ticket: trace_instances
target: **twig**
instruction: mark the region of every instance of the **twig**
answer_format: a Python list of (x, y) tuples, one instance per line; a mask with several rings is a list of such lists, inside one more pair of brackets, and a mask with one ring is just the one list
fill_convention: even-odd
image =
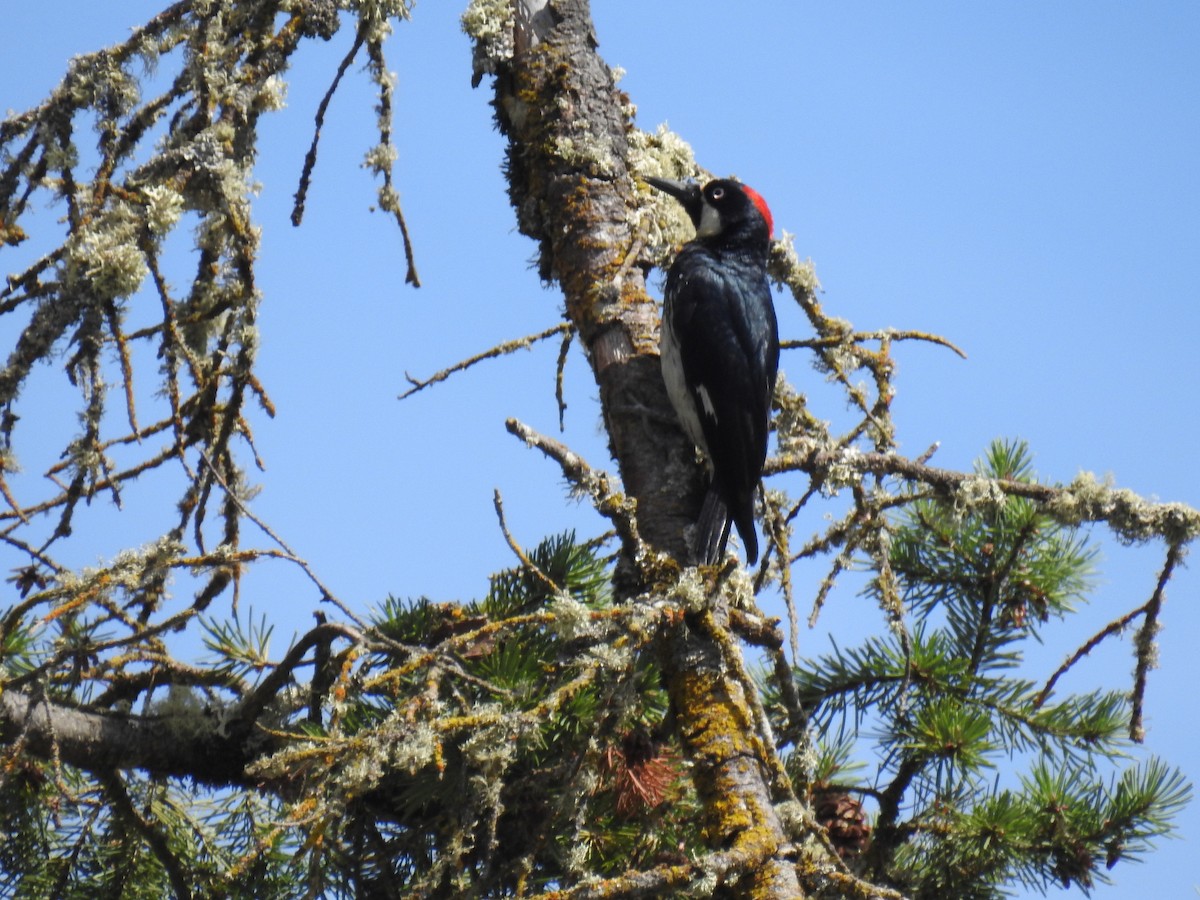
[(245, 723), (256, 722), (261, 712), (271, 700), (287, 683), (309, 649), (342, 636), (354, 643), (369, 647), (370, 643), (364, 634), (341, 623), (323, 623), (317, 625), (300, 638), (289, 650), (285, 656), (237, 707), (236, 719)]
[(574, 334), (574, 328), (572, 323), (568, 322), (560, 347), (556, 367), (555, 397), (558, 408), (560, 432), (565, 431), (565, 410), (567, 405), (564, 399), (564, 372), (568, 354)]
[[(504, 342), (442, 370), (425, 380), (416, 379), (406, 373), (406, 378), (412, 386), (397, 398), (402, 400), (430, 386), (445, 380), (455, 373), (465, 370), (482, 361), (509, 354), (521, 349), (528, 349), (534, 343), (564, 332), (570, 334), (573, 326), (568, 322), (563, 322), (540, 333)], [(560, 358), (566, 354), (560, 351)]]
[(1157, 648), (1155, 640), (1158, 630), (1158, 621), (1165, 595), (1165, 588), (1184, 552), (1181, 544), (1173, 543), (1168, 549), (1166, 560), (1152, 596), (1144, 607), (1145, 619), (1134, 640), (1136, 655), (1135, 681), (1131, 699), (1130, 739), (1141, 744), (1145, 735), (1143, 719), (1145, 688), (1149, 671), (1157, 663)]
[(940, 447), (940, 441), (934, 441), (921, 455), (916, 458), (915, 462), (919, 465), (924, 465), (928, 463), (930, 459), (934, 456)]
[(975, 492), (1027, 498), (1042, 504), (1045, 512), (1064, 525), (1073, 526), (1088, 522), (1105, 522), (1116, 535), (1125, 541), (1140, 542), (1159, 537), (1172, 544), (1185, 544), (1200, 536), (1200, 511), (1179, 503), (1157, 503), (1145, 501), (1130, 491), (1105, 486), (1085, 472), (1070, 484), (1062, 486), (993, 478), (924, 465), (894, 452), (863, 452), (851, 447), (834, 447), (813, 438), (798, 438), (794, 442), (795, 449), (768, 459), (764, 467), (764, 476), (799, 470), (816, 477), (838, 468), (842, 482), (852, 475), (897, 476), (908, 481), (926, 485), (941, 495), (953, 495), (967, 487)]
[(944, 337), (935, 334), (913, 330), (900, 330), (884, 329), (873, 331), (855, 332), (845, 335), (830, 335), (808, 339), (783, 340), (780, 345), (781, 349), (820, 349), (870, 340), (918, 340), (933, 343), (950, 349), (961, 358), (966, 359), (967, 355), (962, 349)]
[(23, 524), (28, 525), (30, 521), (13, 495), (6, 480), (3, 475), (3, 470), (0, 470), (0, 493)]
[(1103, 640), (1122, 631), (1132, 622), (1146, 612), (1146, 606), (1142, 605), (1107, 625), (1082, 645), (1052, 674), (1034, 700), (1033, 705), (1035, 709), (1042, 707), (1049, 698), (1057, 681), (1076, 664), (1098, 646)]
[(328, 90), (319, 105), (315, 117), (315, 127), (312, 141), (305, 158), (298, 188), (294, 196), (294, 205), (290, 219), (295, 227), (300, 225), (304, 214), (306, 199), (316, 161), (319, 143), (326, 113), (333, 96), (337, 89), (343, 76), (363, 45), (365, 38), (364, 30), (360, 27), (350, 50), (343, 59)]
[[(383, 53), (382, 42), (378, 39), (371, 39), (367, 44), (370, 65), (379, 88), (378, 116), (380, 139), (380, 145), (390, 156), (394, 156), (394, 146), (392, 142), (392, 101), (393, 91), (391, 79)], [(393, 214), (400, 229), (404, 247), (407, 266), (405, 282), (417, 288), (421, 286), (415, 263), (413, 246), (407, 225), (392, 178), (392, 163), (390, 158), (385, 162), (380, 162), (371, 166), (383, 177), (384, 183), (379, 193), (380, 208)]]
[(324, 584), (306, 560), (301, 557), (268, 525), (259, 517), (253, 513), (229, 487), (203, 450), (197, 450), (206, 467), (231, 501), (243, 516), (256, 525), (287, 554), (287, 558), (297, 564), (322, 593), (322, 602), (330, 602), (336, 606), (363, 631), (369, 628), (343, 603)]
[(590, 497), (596, 510), (613, 522), (619, 535), (628, 546), (643, 552), (648, 551), (638, 532), (634, 512), (634, 504), (626, 498), (612, 491), (607, 474), (593, 469), (585, 460), (558, 441), (540, 434), (514, 417), (506, 421), (507, 430), (530, 446), (535, 447), (551, 458), (558, 462), (567, 480)]
[(127, 340), (121, 328), (120, 315), (115, 302), (110, 299), (104, 303), (104, 311), (115, 343), (117, 348), (124, 389), (128, 421), (132, 433), (136, 436), (140, 431), (137, 421), (134, 394), (133, 373), (131, 360)]
[(539, 578), (543, 583), (547, 585), (553, 594), (559, 594), (561, 589), (545, 572), (530, 559), (514, 538), (507, 526), (500, 490), (494, 489), (494, 506), (499, 520), (499, 524), (506, 541), (523, 566)]

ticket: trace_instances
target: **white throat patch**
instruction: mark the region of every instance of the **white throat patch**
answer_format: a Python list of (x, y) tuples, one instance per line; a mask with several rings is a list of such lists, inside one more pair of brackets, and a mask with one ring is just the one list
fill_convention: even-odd
[(699, 223), (696, 230), (697, 237), (708, 237), (718, 234), (722, 229), (722, 225), (720, 214), (717, 209), (706, 201), (703, 204)]

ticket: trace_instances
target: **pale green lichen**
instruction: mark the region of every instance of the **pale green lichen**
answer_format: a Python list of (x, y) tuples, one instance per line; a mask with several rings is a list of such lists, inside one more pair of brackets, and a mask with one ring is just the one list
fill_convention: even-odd
[(598, 644), (589, 647), (586, 653), (586, 657), (590, 664), (607, 671), (618, 672), (629, 670), (633, 657), (632, 647), (627, 643), (622, 645)]
[(638, 176), (648, 175), (678, 179), (703, 178), (708, 174), (697, 165), (691, 146), (674, 132), (665, 123), (659, 125), (653, 133), (635, 129), (629, 135), (629, 162), (631, 171)]
[(361, 753), (351, 756), (348, 762), (338, 774), (336, 781), (339, 787), (346, 797), (358, 796), (375, 788), (382, 780), (386, 772), (382, 753)]
[(125, 72), (120, 63), (107, 51), (71, 58), (69, 72), (62, 86), (71, 105), (75, 107), (94, 107), (101, 111), (106, 119), (120, 117), (129, 112), (140, 100), (139, 82)]
[[(407, 710), (397, 710), (372, 733), (345, 745), (345, 751), (336, 755), (336, 768), (332, 776), (339, 794), (347, 798), (359, 796), (377, 787), (388, 774), (400, 771), (413, 775), (435, 764), (440, 748), (439, 736), (428, 720), (411, 721)], [(332, 721), (341, 721), (341, 704), (331, 703)], [(282, 763), (282, 771), (287, 771), (287, 750), (277, 757)]]
[(130, 204), (119, 202), (83, 226), (68, 241), (61, 266), (63, 291), (79, 291), (86, 295), (109, 299), (128, 297), (138, 290), (148, 273), (144, 255), (137, 243), (143, 224), (140, 214)]
[(778, 374), (774, 398), (776, 408), (775, 423), (778, 451), (781, 456), (796, 453), (805, 453), (812, 449), (814, 442), (819, 446), (829, 446), (833, 440), (830, 435), (831, 425), (830, 421), (818, 419), (809, 412), (805, 395), (799, 393), (789, 381), (786, 372), (781, 369)]
[(970, 475), (962, 480), (955, 491), (952, 500), (952, 509), (957, 516), (965, 516), (973, 513), (991, 511), (1001, 508), (1007, 502), (1007, 495), (998, 483), (993, 479), (977, 475)]
[[(821, 352), (813, 356), (813, 365), (816, 370), (825, 374), (827, 382), (834, 383), (845, 382), (847, 375), (860, 367), (860, 362), (857, 350), (853, 344), (847, 341), (846, 343), (838, 343), (830, 344), (822, 348)], [(861, 392), (864, 388), (861, 382), (854, 388)]]
[(1162, 628), (1161, 623), (1155, 622), (1140, 629), (1136, 636), (1135, 642), (1138, 649), (1138, 658), (1144, 662), (1148, 670), (1158, 669), (1160, 661), (1160, 650), (1156, 639)]
[(437, 736), (432, 727), (422, 721), (411, 725), (405, 724), (393, 732), (393, 736), (398, 740), (386, 742), (392, 748), (389, 756), (393, 766), (413, 774), (434, 761), (438, 746)]
[(592, 638), (598, 635), (600, 630), (593, 621), (590, 608), (583, 603), (564, 593), (560, 593), (549, 605), (548, 610), (552, 616), (551, 627), (554, 633), (562, 639), (568, 641), (584, 638)]
[(704, 855), (698, 861), (701, 868), (705, 870), (703, 874), (692, 880), (688, 885), (688, 891), (695, 896), (702, 897), (709, 897), (715, 894), (721, 882), (724, 873), (715, 868), (715, 861), (712, 855)]
[(586, 871), (588, 867), (588, 863), (592, 848), (588, 841), (578, 841), (572, 843), (568, 849), (568, 853), (566, 861), (566, 865), (569, 871), (576, 872), (582, 872)]
[(515, 51), (514, 38), (514, 4), (507, 0), (472, 0), (460, 20), (461, 28), (474, 41), (473, 60), (476, 76), (485, 73), (494, 74), (499, 66), (511, 59)]
[(49, 172), (59, 172), (76, 167), (79, 163), (78, 150), (73, 142), (60, 140), (60, 136), (44, 122), (38, 125), (36, 141), (44, 148), (43, 162)]
[[(800, 260), (794, 248), (794, 234), (781, 230), (780, 236), (772, 245), (771, 274), (796, 296), (814, 296), (823, 290), (816, 275), (815, 266), (811, 259)], [(853, 329), (850, 323), (837, 319), (828, 319), (827, 321), (841, 324), (847, 333)]]
[(139, 548), (123, 550), (115, 556), (110, 566), (102, 570), (109, 582), (133, 589), (142, 587), (148, 574), (160, 570), (164, 562), (183, 555), (186, 551), (182, 543), (168, 536), (162, 536), (157, 540)]
[(469, 779), (471, 801), (477, 808), (492, 809), (501, 807), (501, 796), (504, 785), (503, 775), (515, 758), (520, 742), (520, 734), (511, 721), (501, 717), (493, 724), (476, 727), (461, 745), (462, 754), (469, 767), (474, 770)]
[(584, 130), (579, 132), (575, 137), (559, 135), (553, 139), (553, 152), (572, 168), (585, 169), (590, 176), (598, 178), (613, 178), (617, 170), (617, 160), (612, 150), (611, 141), (597, 141), (591, 134)]
[(142, 193), (146, 200), (146, 223), (151, 233), (156, 236), (162, 236), (171, 230), (178, 221), (183, 211), (184, 203), (183, 197), (174, 189), (164, 184), (156, 184), (143, 189)]
[(406, 20), (410, 18), (414, 0), (340, 0), (339, 7), (355, 14), (360, 21), (366, 41), (379, 42), (387, 38), (392, 32), (391, 19)]
[(1047, 504), (1048, 509), (1058, 520), (1068, 524), (1077, 524), (1089, 521), (1105, 520), (1121, 540), (1131, 543), (1140, 542), (1160, 537), (1173, 545), (1186, 543), (1200, 536), (1200, 512), (1182, 503), (1153, 503), (1126, 489), (1117, 489), (1101, 482), (1092, 472), (1081, 472), (1070, 485)]
[(811, 827), (812, 817), (809, 813), (809, 807), (797, 800), (788, 800), (773, 806), (785, 832), (791, 834), (800, 834)]
[(287, 87), (287, 82), (277, 74), (272, 74), (265, 81), (258, 85), (252, 103), (253, 108), (260, 111), (276, 111), (286, 107)]
[(680, 606), (688, 610), (699, 611), (707, 609), (710, 605), (708, 588), (698, 569), (694, 567), (689, 567), (682, 570), (677, 580), (668, 593), (668, 597)]
[[(691, 147), (663, 123), (652, 133), (635, 129), (629, 134), (627, 159), (630, 172), (638, 179), (650, 176), (684, 180), (692, 179), (707, 180), (708, 173), (698, 167)], [(646, 240), (647, 254), (657, 267), (664, 267), (674, 249), (694, 237), (694, 226), (676, 200), (646, 185), (633, 225)]]
[(390, 170), (398, 155), (396, 147), (390, 143), (382, 143), (374, 146), (365, 154), (363, 166), (370, 170), (381, 173)]
[(731, 607), (740, 609), (751, 610), (755, 608), (755, 587), (748, 568), (744, 566), (736, 566), (726, 579), (726, 596)]
[(837, 461), (830, 464), (826, 471), (826, 476), (820, 486), (821, 494), (826, 497), (835, 497), (843, 488), (854, 487), (862, 481), (862, 452), (856, 447), (851, 445), (846, 447), (838, 454)]

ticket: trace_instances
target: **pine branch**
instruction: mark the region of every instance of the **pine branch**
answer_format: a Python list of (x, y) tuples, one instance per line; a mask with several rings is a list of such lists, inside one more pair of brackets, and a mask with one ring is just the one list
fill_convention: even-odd
[(45, 759), (55, 758), (86, 771), (101, 773), (117, 769), (141, 769), (152, 775), (188, 777), (210, 785), (252, 787), (260, 783), (245, 774), (246, 765), (275, 748), (273, 738), (249, 734), (247, 729), (225, 730), (216, 712), (157, 716), (140, 716), (111, 712), (88, 711), (15, 690), (5, 690), (0, 696), (0, 742), (21, 747), (27, 752)]
[(830, 447), (812, 439), (799, 439), (793, 449), (768, 459), (764, 471), (768, 476), (790, 471), (804, 471), (812, 477), (828, 478), (835, 470), (843, 480), (848, 476), (893, 476), (937, 490), (937, 496), (955, 501), (963, 511), (996, 503), (1004, 497), (1024, 497), (1038, 502), (1044, 512), (1065, 526), (1073, 526), (1091, 522), (1105, 522), (1119, 539), (1130, 542), (1142, 542), (1158, 538), (1172, 545), (1185, 545), (1200, 535), (1200, 512), (1182, 503), (1158, 503), (1145, 500), (1131, 491), (1105, 486), (1089, 473), (1083, 473), (1067, 486), (1053, 486), (959, 472), (921, 464), (895, 453), (862, 452), (852, 447)]

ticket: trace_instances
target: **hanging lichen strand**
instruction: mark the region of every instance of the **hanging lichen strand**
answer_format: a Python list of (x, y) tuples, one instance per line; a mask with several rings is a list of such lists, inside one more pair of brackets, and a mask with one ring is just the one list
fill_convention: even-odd
[[(844, 572), (866, 568), (907, 679), (915, 649), (909, 605), (893, 550), (897, 517), (917, 501), (937, 499), (962, 517), (985, 515), (1018, 498), (1032, 498), (1040, 514), (1065, 527), (1104, 521), (1121, 541), (1162, 540), (1167, 558), (1150, 601), (1094, 638), (1098, 641), (1140, 618), (1128, 734), (1141, 739), (1140, 712), (1164, 590), (1185, 546), (1200, 534), (1200, 514), (1180, 504), (1156, 504), (1083, 475), (1067, 486), (1044, 485), (998, 473), (946, 471), (927, 465), (937, 445), (915, 460), (898, 454), (892, 410), (895, 344), (909, 340), (933, 342), (959, 352), (949, 340), (919, 331), (888, 328), (862, 331), (822, 309), (811, 265), (800, 262), (786, 233), (772, 248), (770, 271), (776, 283), (788, 289), (814, 331), (811, 337), (783, 341), (783, 349), (808, 351), (815, 369), (843, 392), (852, 420), (840, 429), (814, 415), (803, 396), (781, 378), (775, 399), (778, 454), (766, 463), (769, 477), (795, 472), (808, 482), (797, 497), (770, 483), (761, 509), (770, 542), (751, 584), (735, 575), (673, 569), (696, 496), (695, 469), (687, 442), (672, 437), (657, 370), (657, 322), (646, 304), (642, 274), (650, 264), (661, 267), (681, 238), (678, 210), (663, 210), (639, 180), (651, 176), (706, 179), (686, 144), (663, 130), (652, 135), (633, 127), (630, 103), (597, 53), (586, 0), (516, 3), (474, 0), (462, 20), (474, 43), (475, 82), (494, 75), (496, 123), (509, 140), (505, 167), (519, 230), (538, 242), (540, 273), (563, 290), (567, 316), (589, 355), (623, 492), (596, 508), (616, 520), (624, 542), (615, 588), (631, 603), (663, 598), (685, 610), (682, 627), (664, 629), (661, 658), (679, 737), (690, 759), (709, 847), (733, 848), (725, 863), (746, 878), (739, 886), (749, 896), (790, 896), (798, 890), (780, 862), (787, 841), (803, 841), (812, 833), (804, 822), (783, 817), (796, 794), (808, 801), (819, 789), (814, 753), (777, 628), (755, 607), (754, 592), (778, 582), (796, 629), (792, 565), (801, 560), (827, 557), (827, 574), (815, 590), (812, 619)], [(771, 732), (746, 726), (759, 720), (732, 634), (764, 647), (771, 661), (784, 718), (774, 724), (794, 745), (792, 782), (778, 776)], [(1156, 762), (1128, 777), (1154, 784), (1141, 836), (1162, 833), (1162, 822), (1188, 792), (1178, 773), (1162, 779)], [(576, 455), (559, 443), (511, 420), (509, 430), (556, 461), (580, 492), (595, 496), (596, 472), (582, 480)], [(816, 853), (799, 866), (803, 889), (866, 896), (871, 888), (831, 882), (827, 856)], [(804, 506), (837, 497), (842, 512), (797, 550), (792, 530)], [(873, 874), (907, 883), (889, 854), (895, 848), (883, 841)], [(1090, 885), (1091, 868), (1047, 868), (1057, 877)], [(912, 773), (880, 773), (905, 800)], [(1110, 838), (1096, 832), (1061, 852), (1068, 854)], [(922, 822), (903, 823), (919, 833)]]
[[(1088, 884), (1165, 832), (1190, 790), (1180, 774), (1154, 759), (1114, 775), (1108, 760), (1125, 734), (1141, 739), (1141, 710), (1167, 583), (1200, 529), (1200, 514), (1079, 477), (1066, 487), (1037, 482), (1022, 446), (997, 444), (976, 472), (951, 472), (898, 454), (892, 412), (894, 350), (903, 340), (948, 341), (919, 331), (858, 330), (820, 305), (815, 274), (784, 238), (771, 246), (771, 275), (804, 313), (805, 334), (784, 336), (784, 353), (814, 365), (851, 412), (836, 426), (782, 379), (773, 402), (777, 453), (768, 460), (759, 567), (680, 565), (702, 480), (693, 449), (673, 422), (658, 362), (658, 312), (644, 277), (692, 233), (680, 211), (638, 184), (643, 176), (704, 177), (686, 142), (665, 129), (639, 131), (631, 103), (598, 53), (586, 0), (478, 0), (466, 12), (478, 84), (493, 74), (497, 117), (509, 142), (506, 174), (519, 228), (537, 243), (540, 275), (563, 289), (539, 332), (507, 341), (413, 384), (411, 394), (472, 366), (552, 337), (563, 342), (546, 383), (562, 407), (562, 369), (571, 347), (582, 346), (595, 378), (615, 472), (510, 417), (508, 432), (542, 454), (611, 530), (590, 541), (566, 534), (522, 547), (494, 497), (501, 531), (517, 559), (476, 601), (385, 600), (372, 614), (343, 605), (249, 504), (253, 406), (273, 407), (255, 374), (258, 234), (251, 218), (258, 116), (279, 106), (287, 63), (306, 40), (355, 29), (316, 116), (292, 211), (300, 222), (330, 100), (346, 72), (363, 68), (376, 85), (379, 140), (365, 158), (379, 180), (378, 204), (406, 231), (392, 178), (392, 88), (382, 41), (408, 4), (351, 0), (176, 3), (118, 47), (78, 59), (47, 101), (0, 124), (0, 240), (27, 256), (0, 295), (14, 338), (0, 381), (0, 539), (20, 556), (16, 599), (0, 617), (0, 865), (28, 896), (548, 896), (998, 896), (1012, 882)], [(1040, 626), (1067, 614), (1087, 579), (1077, 525), (1103, 521), (1122, 541), (1162, 541), (1167, 558), (1137, 607), (1094, 634), (1046, 680), (1012, 678), (1009, 663)], [(858, 568), (881, 611), (880, 635), (816, 661), (788, 660), (780, 623), (758, 608), (759, 594), (778, 585), (796, 623), (795, 593), (818, 613), (844, 573)], [(343, 621), (324, 614), (280, 656), (269, 653), (270, 622), (221, 615), (247, 565), (268, 556), (301, 566)], [(153, 478), (165, 532), (92, 568), (76, 569), (84, 525)], [(1094, 645), (1134, 626), (1135, 679), (1132, 692), (1056, 693), (1060, 676)], [(982, 775), (1004, 742), (1043, 754), (1010, 791)], [(883, 749), (862, 779), (849, 766), (860, 732), (839, 743), (831, 722), (861, 718)], [(54, 414), (71, 430), (46, 472), (29, 433)], [(190, 625), (213, 662), (183, 663), (166, 637)], [(33, 408), (34, 379), (53, 379), (71, 404)], [(169, 603), (172, 576), (196, 579), (191, 603)], [(801, 559), (825, 565), (805, 591), (791, 576)], [(59, 241), (33, 212), (49, 204), (63, 222)], [(743, 644), (762, 650), (766, 672), (752, 673)], [(794, 538), (801, 511), (819, 530), (804, 542)]]
[[(378, 86), (380, 143), (367, 154), (368, 166), (381, 177), (380, 204), (404, 224), (392, 178), (390, 79), (381, 48), (394, 19), (408, 17), (408, 2), (340, 4), (313, 2), (198, 2), (173, 4), (120, 45), (72, 60), (68, 75), (43, 103), (0, 124), (0, 242), (19, 249), (28, 239), (24, 221), (47, 202), (62, 212), (65, 233), (55, 247), (38, 234), (40, 255), (0, 288), (0, 313), (18, 324), (19, 336), (0, 373), (0, 522), (5, 541), (27, 556), (16, 582), (32, 605), (78, 598), (78, 579), (92, 580), (100, 597), (154, 611), (172, 569), (189, 570), (199, 578), (192, 611), (200, 611), (231, 584), (236, 592), (242, 565), (264, 553), (244, 548), (239, 530), (250, 491), (243, 473), (244, 458), (258, 462), (246, 413), (250, 402), (273, 415), (272, 401), (255, 374), (258, 292), (255, 276), (259, 232), (251, 216), (259, 116), (283, 106), (288, 61), (305, 39), (333, 37), (342, 22), (340, 7), (353, 6), (356, 39), (339, 76), (365, 46), (369, 73)], [(86, 503), (103, 496), (119, 504), (127, 484), (152, 477), (178, 493), (178, 518), (167, 533), (95, 570), (73, 576), (56, 554)], [(23, 454), (27, 412), (20, 394), (38, 368), (59, 366), (78, 393), (78, 428), (38, 484), (28, 475), (14, 489), (12, 474), (44, 463)], [(296, 203), (298, 222), (317, 150), (320, 118)], [(189, 249), (167, 245), (176, 230)], [(409, 250), (409, 281), (418, 280)]]

